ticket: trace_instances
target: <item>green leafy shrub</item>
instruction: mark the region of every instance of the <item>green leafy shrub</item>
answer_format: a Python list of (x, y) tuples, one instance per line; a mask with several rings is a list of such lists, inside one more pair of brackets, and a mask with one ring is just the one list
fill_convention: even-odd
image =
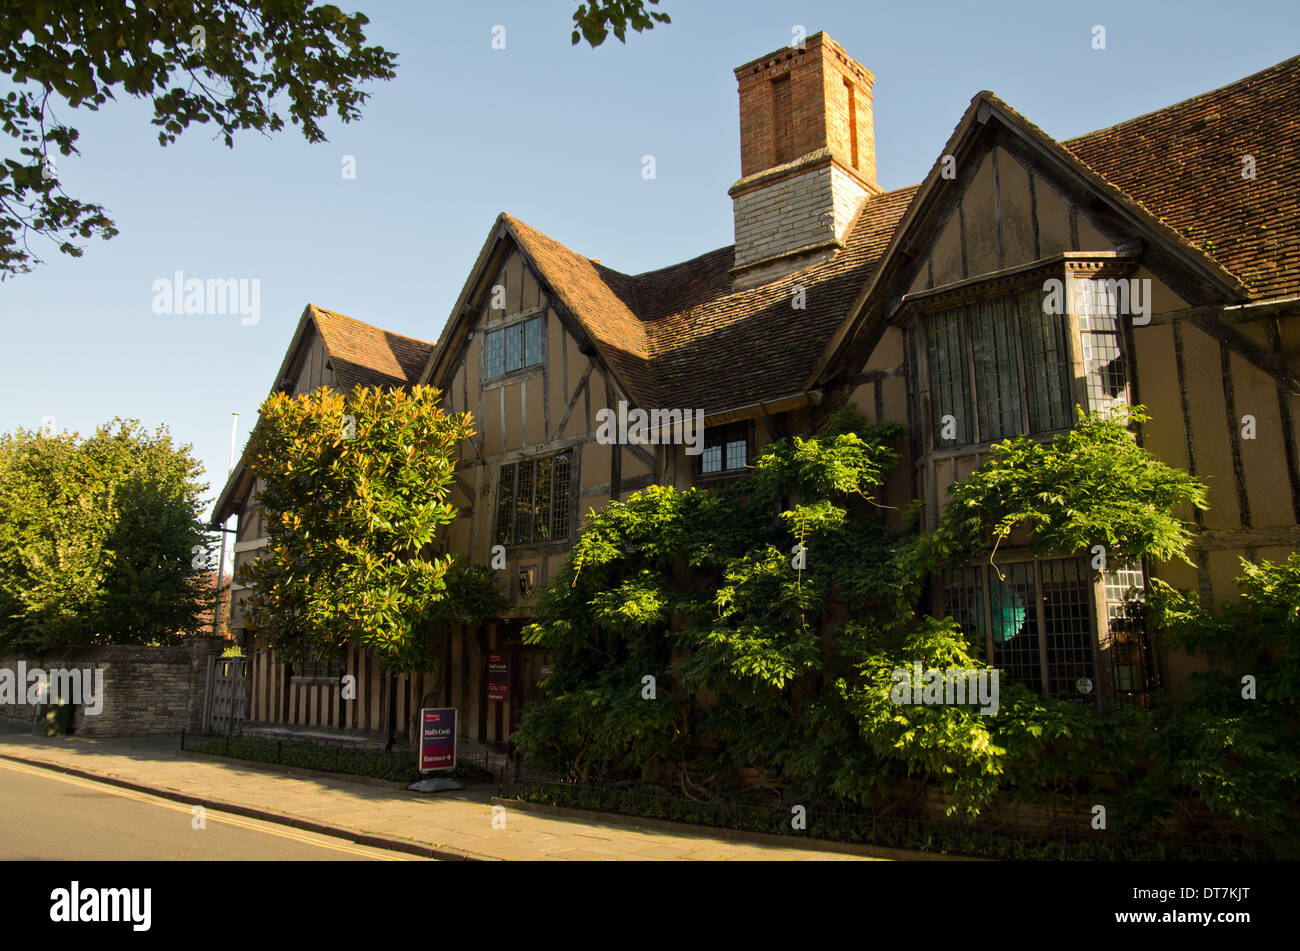
[[(755, 460), (749, 479), (710, 490), (654, 486), (590, 515), (563, 568), (542, 593), (538, 615), (524, 635), (556, 654), (545, 701), (528, 709), (513, 739), (534, 766), (586, 783), (653, 781), (670, 786), (707, 813), (737, 794), (842, 811), (916, 810), (918, 789), (938, 789), (950, 814), (974, 822), (997, 799), (1052, 803), (1082, 794), (1106, 797), (1113, 828), (1131, 836), (1154, 833), (1165, 818), (1195, 819), (1194, 803), (1249, 830), (1295, 838), (1294, 708), (1162, 705), (1105, 711), (1040, 696), (1002, 679), (998, 714), (984, 717), (975, 705), (899, 705), (891, 695), (894, 671), (912, 666), (987, 670), (981, 654), (952, 619), (928, 615), (927, 580), (944, 567), (984, 557), (1019, 529), (1037, 554), (1076, 552), (1102, 542), (1112, 559), (1184, 557), (1191, 529), (1176, 513), (1205, 505), (1205, 487), (1143, 452), (1127, 428), (1148, 418), (1138, 406), (1125, 414), (1083, 416), (1075, 429), (1043, 443), (1021, 438), (996, 445), (988, 463), (956, 486), (935, 532), (888, 532), (874, 496), (898, 460), (899, 426), (873, 426), (843, 410), (815, 437), (773, 441)], [(1214, 619), (1175, 599), (1164, 616), (1192, 649), (1222, 649), (1265, 672), (1277, 698), (1294, 698), (1299, 560), (1247, 569), (1244, 611)], [(728, 809), (728, 825), (743, 821)]]

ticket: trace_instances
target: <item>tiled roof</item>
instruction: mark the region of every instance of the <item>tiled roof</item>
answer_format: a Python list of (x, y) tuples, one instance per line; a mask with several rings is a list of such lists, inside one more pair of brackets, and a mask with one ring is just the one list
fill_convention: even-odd
[[(715, 413), (793, 394), (811, 374), (826, 344), (877, 267), (919, 184), (870, 198), (859, 211), (843, 247), (830, 258), (761, 287), (732, 293), (733, 246), (725, 247), (669, 267), (633, 276), (602, 266), (506, 214), (503, 219), (566, 307), (584, 323), (600, 350), (642, 405), (702, 408)], [(1105, 181), (1231, 273), (1259, 297), (1300, 294), (1300, 108), (1300, 61), (1298, 57), (1222, 88), (1123, 123), (1059, 143)], [(1241, 177), (1244, 155), (1255, 157), (1255, 179)], [(793, 308), (795, 287), (804, 288), (805, 310)]]
[(645, 327), (635, 311), (635, 298), (630, 278), (580, 255), (511, 216), (503, 214), (502, 218), (525, 252), (537, 266), (566, 309), (581, 321), (612, 368), (632, 390), (634, 399), (642, 405), (659, 405), (649, 367), (650, 349)]
[(827, 342), (879, 261), (917, 186), (909, 186), (866, 200), (846, 238), (845, 247), (828, 260), (801, 269), (767, 285), (730, 293), (731, 247), (695, 260), (698, 264), (687, 276), (677, 273), (681, 266), (638, 276), (638, 298), (666, 300), (671, 294), (664, 284), (682, 280), (672, 311), (649, 323), (657, 385), (671, 406), (719, 411), (791, 395), (811, 373)]
[(401, 386), (414, 384), (418, 379), (433, 350), (433, 344), (387, 331), (343, 315), (309, 304), (309, 308), (330, 357), (333, 369), (342, 390), (349, 393), (357, 384), (368, 386)]
[[(768, 285), (732, 293), (733, 247), (728, 246), (672, 266), (632, 276), (605, 267), (564, 247), (535, 229), (507, 215), (501, 216), (564, 305), (581, 320), (641, 405), (681, 407), (715, 412), (790, 395), (809, 373), (831, 333), (879, 259), (917, 186), (912, 186), (869, 199), (853, 222), (844, 247), (828, 260), (804, 268)], [(795, 287), (803, 286), (802, 309), (795, 308)]]
[[(1300, 58), (1295, 58), (1213, 91), (1105, 129), (1062, 142), (1078, 158), (1240, 279), (1258, 298), (1300, 294)], [(1256, 178), (1242, 178), (1244, 156), (1253, 156)]]
[[(434, 349), (434, 344), (385, 330), (309, 303), (300, 318), (297, 331), (277, 375), (277, 389), (301, 345), (310, 320), (320, 333), (341, 391), (349, 394), (356, 385), (405, 387), (416, 384)], [(211, 523), (215, 528), (226, 517), (234, 513), (238, 500), (251, 486), (252, 480), (246, 464), (247, 444), (215, 502)]]

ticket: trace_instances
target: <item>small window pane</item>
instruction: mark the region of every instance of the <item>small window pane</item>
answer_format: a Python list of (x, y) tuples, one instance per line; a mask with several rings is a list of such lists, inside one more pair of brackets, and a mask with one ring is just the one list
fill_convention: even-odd
[(535, 541), (546, 541), (550, 539), (551, 511), (551, 501), (553, 489), (553, 458), (538, 460), (537, 467), (536, 511), (533, 537)]
[(917, 357), (917, 350), (919, 334), (914, 323), (907, 328), (905, 336), (906, 379), (908, 394), (908, 421), (912, 455), (916, 459), (924, 450), (922, 443), (923, 436), (922, 423), (923, 416), (920, 398), (921, 382)]
[(510, 372), (521, 369), (522, 364), (522, 328), (519, 324), (505, 329), (505, 371)]
[(533, 481), (534, 468), (532, 460), (518, 462), (518, 473), (514, 540), (514, 544), (526, 544), (532, 542), (534, 508)]
[(1149, 642), (1146, 632), (1143, 605), (1145, 601), (1144, 577), (1141, 564), (1124, 564), (1104, 573), (1108, 629), (1113, 682), (1117, 700), (1127, 703), (1142, 703), (1151, 687), (1151, 664)]
[(542, 318), (535, 318), (524, 322), (524, 366), (533, 366), (542, 363)]
[(1009, 678), (1041, 694), (1042, 674), (1039, 650), (1036, 588), (1033, 563), (1021, 563), (1002, 567), (1005, 580), (998, 579), (997, 572), (991, 572), (988, 579), (994, 653), (993, 665), (1006, 671)]
[(569, 534), (569, 502), (571, 458), (567, 453), (553, 457), (552, 474), (552, 492), (551, 505), (552, 539), (566, 539)]
[(1048, 683), (1048, 694), (1055, 698), (1083, 702), (1095, 702), (1097, 696), (1093, 663), (1092, 582), (1080, 559), (1048, 560), (1041, 563)]
[(747, 442), (743, 440), (738, 441), (734, 441), (726, 443), (726, 468), (730, 470), (742, 468), (746, 467)]
[(1094, 412), (1105, 411), (1126, 403), (1126, 373), (1119, 340), (1120, 330), (1119, 304), (1115, 287), (1105, 281), (1094, 281), (1090, 286), (1094, 292), (1085, 298), (1086, 306), (1082, 307), (1079, 316), (1080, 332), (1089, 410)]
[[(929, 337), (929, 363), (935, 448), (949, 448), (970, 443), (973, 438), (969, 403), (970, 399), (969, 376), (963, 328), (963, 313), (961, 308), (932, 316), (926, 323)], [(952, 416), (952, 426), (945, 427), (945, 416)], [(945, 434), (954, 437), (945, 439)]]
[(510, 544), (512, 539), (514, 507), (514, 482), (516, 474), (516, 465), (502, 466), (499, 488), (497, 514), (496, 544)]
[(486, 351), (485, 366), (485, 378), (490, 378), (501, 375), (504, 371), (504, 331), (498, 330), (488, 332), (485, 336), (485, 347)]
[(719, 443), (718, 445), (708, 446), (704, 449), (701, 458), (701, 471), (706, 474), (718, 472), (722, 471), (722, 447)]
[(980, 567), (965, 567), (947, 570), (943, 577), (943, 610), (956, 621), (973, 646), (975, 654), (984, 659), (987, 652), (987, 646), (983, 588)]

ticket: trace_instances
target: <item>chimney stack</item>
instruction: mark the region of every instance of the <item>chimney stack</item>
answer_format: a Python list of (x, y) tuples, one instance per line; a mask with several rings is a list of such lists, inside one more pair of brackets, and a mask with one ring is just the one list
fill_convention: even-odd
[(842, 244), (849, 224), (866, 197), (881, 193), (876, 181), (872, 97), (873, 74), (848, 56), (832, 38), (820, 32), (804, 39), (803, 48), (788, 47), (736, 68), (740, 106), (742, 177), (729, 190), (733, 203), (735, 234), (734, 288), (741, 289), (766, 283), (830, 256)]

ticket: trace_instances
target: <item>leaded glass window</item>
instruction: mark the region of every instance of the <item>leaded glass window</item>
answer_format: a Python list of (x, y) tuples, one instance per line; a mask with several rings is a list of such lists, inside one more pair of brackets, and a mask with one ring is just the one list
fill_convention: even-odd
[(700, 459), (700, 474), (707, 475), (743, 469), (748, 465), (749, 436), (748, 423), (740, 423), (706, 429), (704, 447)]
[[(1085, 703), (1096, 702), (1097, 695), (1094, 656), (1097, 630), (1093, 607), (1093, 576), (1082, 558), (1064, 558), (1006, 564), (995, 568), (984, 564), (947, 570), (941, 578), (941, 610), (952, 617), (972, 641), (980, 641), (992, 647), (992, 665), (1004, 671), (1006, 677), (1044, 695)], [(987, 650), (976, 651), (987, 657)]]
[(485, 356), (485, 377), (490, 378), (502, 375), (504, 371), (504, 330), (488, 331), (484, 336)]
[(538, 460), (525, 460), (501, 467), (497, 501), (497, 519), (495, 543), (507, 545), (530, 544), (568, 538), (569, 532), (571, 454), (563, 453)]
[(974, 441), (974, 435), (969, 408), (970, 386), (962, 310), (958, 309), (934, 315), (926, 321), (929, 337), (929, 361), (932, 420), (935, 447), (940, 448), (960, 445)]
[(488, 331), (485, 336), (484, 376), (488, 379), (543, 363), (542, 344), (543, 318), (535, 317), (498, 330)]
[(971, 339), (974, 362), (975, 389), (979, 414), (980, 439), (987, 442), (1021, 434), (1024, 430), (1021, 394), (1020, 364), (1016, 342), (1014, 304), (1013, 298), (1004, 297), (977, 303), (970, 308)]
[[(929, 315), (911, 327), (912, 336), (923, 335), (927, 361), (933, 448), (942, 449), (991, 442), (1023, 434), (1048, 433), (1068, 428), (1072, 421), (1068, 320), (1065, 316), (1043, 314), (1041, 294), (1029, 292), (985, 300)], [(921, 419), (922, 389), (914, 356), (909, 347), (907, 370), (910, 382), (913, 421)]]

